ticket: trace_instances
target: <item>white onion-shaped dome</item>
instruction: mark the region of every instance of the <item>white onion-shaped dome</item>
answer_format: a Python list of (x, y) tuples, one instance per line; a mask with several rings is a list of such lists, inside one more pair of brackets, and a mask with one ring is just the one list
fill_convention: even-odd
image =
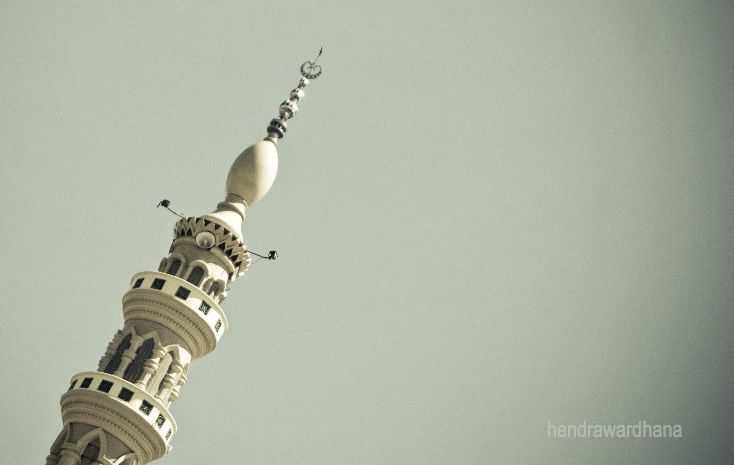
[(278, 158), (277, 147), (271, 140), (265, 139), (250, 146), (241, 153), (234, 162), (229, 172), (226, 183), (227, 194), (236, 196), (242, 199), (246, 206), (251, 206), (268, 193), (275, 179), (278, 167)]

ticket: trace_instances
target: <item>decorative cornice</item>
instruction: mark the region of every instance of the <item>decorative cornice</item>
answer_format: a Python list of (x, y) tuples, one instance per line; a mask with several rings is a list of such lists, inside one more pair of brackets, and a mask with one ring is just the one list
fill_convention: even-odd
[[(165, 453), (167, 444), (176, 430), (176, 423), (166, 408), (146, 392), (132, 384), (112, 375), (96, 372), (85, 372), (75, 375), (74, 389), (70, 390), (61, 397), (62, 418), (65, 425), (77, 422), (100, 427), (120, 440), (137, 455), (142, 464), (160, 458)], [(111, 381), (119, 387), (108, 393), (101, 392), (95, 389), (101, 380)], [(134, 392), (134, 397), (125, 403), (116, 397), (122, 387)], [(154, 425), (158, 414), (162, 415), (170, 426), (165, 429), (166, 434)], [(87, 388), (79, 388), (79, 381), (85, 378), (93, 378), (92, 384)], [(146, 415), (140, 411), (140, 406), (146, 402), (150, 410)]]
[[(189, 331), (190, 328), (199, 329), (197, 325), (193, 323), (191, 319), (173, 307), (161, 303), (151, 299), (131, 298), (126, 300), (123, 312), (126, 324), (129, 320), (140, 319), (156, 322), (166, 327), (181, 337), (186, 346), (191, 350), (192, 358), (198, 358), (213, 350), (214, 345), (207, 341), (205, 333), (198, 331)], [(167, 311), (175, 312), (175, 314), (168, 314)]]
[(213, 248), (218, 248), (231, 263), (234, 268), (234, 271), (230, 279), (234, 279), (239, 273), (247, 270), (251, 263), (251, 255), (247, 252), (246, 245), (237, 236), (234, 232), (230, 231), (227, 227), (214, 220), (196, 217), (190, 217), (179, 220), (174, 227), (174, 244), (179, 239), (185, 237), (194, 237), (201, 232), (206, 231), (211, 232), (215, 237), (215, 243)]
[(132, 319), (142, 319), (158, 323), (174, 332), (188, 348), (194, 358), (198, 358), (212, 351), (228, 327), (227, 318), (220, 306), (200, 288), (178, 277), (160, 272), (148, 271), (135, 274), (132, 278), (130, 288), (122, 298), (123, 312), (126, 322)]

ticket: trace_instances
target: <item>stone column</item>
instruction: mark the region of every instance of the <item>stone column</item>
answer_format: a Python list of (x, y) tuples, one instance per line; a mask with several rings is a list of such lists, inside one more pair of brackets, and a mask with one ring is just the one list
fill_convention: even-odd
[(73, 449), (64, 449), (61, 453), (61, 458), (57, 465), (79, 465), (81, 457), (80, 453)]
[(151, 358), (145, 361), (143, 368), (143, 374), (139, 381), (135, 384), (144, 389), (145, 389), (148, 383), (158, 368), (161, 359), (165, 356), (166, 352), (163, 347), (158, 344), (157, 343), (152, 352)]
[(178, 360), (174, 359), (171, 364), (168, 372), (164, 377), (161, 384), (161, 388), (155, 396), (155, 398), (163, 403), (167, 402), (163, 399), (167, 399), (170, 394), (172, 388), (176, 383), (179, 376), (182, 372), (183, 366)]
[(138, 349), (143, 342), (142, 338), (134, 337), (131, 342), (131, 346), (125, 351), (123, 353), (121, 358), (121, 362), (118, 368), (115, 372), (114, 375), (122, 378), (125, 371), (129, 365), (134, 359), (136, 355)]
[(172, 390), (168, 399), (168, 406), (174, 402), (178, 397), (181, 389), (187, 380), (187, 375), (182, 372), (176, 385)]

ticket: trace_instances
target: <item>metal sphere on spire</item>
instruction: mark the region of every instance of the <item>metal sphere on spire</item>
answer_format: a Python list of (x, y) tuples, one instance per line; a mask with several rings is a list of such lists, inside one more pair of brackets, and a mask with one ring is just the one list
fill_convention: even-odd
[(252, 145), (239, 155), (231, 167), (227, 179), (226, 187), (227, 199), (218, 205), (218, 209), (208, 217), (218, 217), (229, 225), (233, 231), (240, 231), (240, 225), (244, 217), (244, 208), (251, 206), (268, 192), (274, 182), (278, 168), (277, 140), (283, 137), (287, 129), (286, 121), (293, 117), (298, 111), (297, 102), (305, 95), (304, 89), (309, 82), (308, 76), (315, 78), (321, 74), (321, 66), (317, 64), (318, 60), (323, 53), (325, 47), (321, 47), (316, 57), (313, 61), (304, 62), (301, 66), (301, 72), (302, 76), (297, 86), (290, 91), (289, 98), (281, 103), (279, 110), (279, 118), (273, 119), (267, 129), (268, 135), (265, 139)]

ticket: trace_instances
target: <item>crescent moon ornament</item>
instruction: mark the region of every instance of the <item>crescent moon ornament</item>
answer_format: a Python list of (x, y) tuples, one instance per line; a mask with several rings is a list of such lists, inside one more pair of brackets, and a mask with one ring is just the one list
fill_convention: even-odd
[(308, 79), (315, 79), (320, 76), (322, 71), (320, 65), (310, 61), (307, 61), (302, 64), (300, 68), (300, 72), (302, 76)]
[(297, 104), (304, 95), (304, 88), (309, 84), (309, 80), (318, 78), (322, 72), (322, 67), (317, 63), (324, 50), (323, 45), (313, 61), (307, 61), (301, 64), (300, 69), (301, 78), (295, 88), (291, 90), (289, 98), (282, 102), (279, 108), (279, 113), (278, 117), (272, 119), (267, 127), (267, 139), (275, 143), (279, 139), (284, 137), (287, 129), (287, 121), (294, 116), (298, 111), (298, 106)]
[(317, 64), (318, 60), (323, 53), (324, 47), (322, 46), (319, 51), (314, 61), (306, 61), (301, 65), (300, 70), (302, 76), (308, 79), (315, 79), (320, 76), (322, 71), (321, 66)]

